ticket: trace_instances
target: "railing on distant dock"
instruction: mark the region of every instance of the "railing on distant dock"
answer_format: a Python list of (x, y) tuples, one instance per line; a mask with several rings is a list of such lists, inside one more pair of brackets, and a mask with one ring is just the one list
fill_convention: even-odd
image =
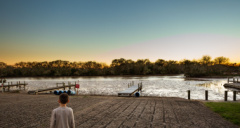
[(5, 92), (7, 87), (7, 91), (10, 91), (11, 86), (12, 87), (17, 87), (20, 91), (22, 88), (22, 86), (25, 91), (25, 86), (28, 85), (25, 81), (22, 83), (19, 81), (17, 81), (15, 85), (13, 82), (6, 82), (7, 84), (2, 83), (2, 86), (1, 84), (0, 88), (2, 88), (2, 92)]
[[(240, 77), (228, 77), (228, 83), (232, 82), (233, 83), (240, 83), (239, 78)], [(231, 81), (231, 79), (232, 79), (232, 80)]]

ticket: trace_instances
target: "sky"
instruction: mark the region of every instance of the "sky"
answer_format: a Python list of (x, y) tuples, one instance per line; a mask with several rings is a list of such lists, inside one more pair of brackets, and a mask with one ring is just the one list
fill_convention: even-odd
[(154, 62), (158, 59), (172, 60), (193, 59), (198, 59), (205, 55), (209, 55), (213, 58), (221, 56), (228, 57), (231, 62), (240, 62), (240, 0), (37, 0), (0, 0), (0, 62), (4, 62), (8, 64), (13, 64), (17, 62), (65, 60), (70, 61), (92, 61), (103, 62), (110, 64), (113, 59), (125, 58), (134, 60), (141, 59), (149, 59)]

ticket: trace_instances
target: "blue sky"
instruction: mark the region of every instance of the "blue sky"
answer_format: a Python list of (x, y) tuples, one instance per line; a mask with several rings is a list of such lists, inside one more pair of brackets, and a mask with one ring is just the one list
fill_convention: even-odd
[[(183, 59), (192, 59), (202, 57), (204, 49), (200, 48), (199, 50), (190, 47), (199, 46), (199, 43), (206, 47), (210, 44), (217, 47), (212, 47), (204, 53), (214, 57), (221, 56), (229, 57), (231, 61), (239, 61), (239, 50), (229, 47), (231, 53), (227, 50), (222, 49), (223, 43), (214, 42), (212, 38), (220, 38), (231, 46), (239, 47), (240, 29), (240, 0), (142, 0), (123, 0), (119, 1), (115, 0), (49, 0), (41, 0), (37, 1), (29, 0), (0, 0), (0, 14), (1, 18), (0, 25), (0, 42), (3, 49), (0, 57), (1, 61), (11, 64), (21, 61), (50, 61), (58, 59), (73, 61), (87, 61), (92, 60), (110, 63), (112, 59), (122, 57), (132, 59), (143, 59), (148, 58), (154, 61), (159, 58), (180, 60)], [(150, 50), (157, 46), (168, 50), (172, 52), (155, 52), (132, 56), (140, 44)], [(190, 38), (196, 38), (193, 40), (186, 40), (186, 42), (181, 42), (183, 47), (181, 51), (171, 50), (175, 43), (180, 46), (178, 40), (172, 41), (181, 37)], [(122, 49), (129, 49), (128, 54), (124, 55), (125, 51)], [(185, 49), (187, 49), (188, 53), (181, 53)], [(204, 42), (194, 41), (197, 40), (202, 40), (203, 37)], [(173, 45), (169, 47), (170, 40)], [(193, 51), (197, 53), (192, 56)], [(212, 50), (217, 52), (208, 52)], [(178, 57), (170, 57), (174, 55)]]

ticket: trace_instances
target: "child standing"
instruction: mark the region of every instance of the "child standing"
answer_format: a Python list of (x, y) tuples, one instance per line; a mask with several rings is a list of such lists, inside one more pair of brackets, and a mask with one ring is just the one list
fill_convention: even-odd
[(72, 108), (66, 106), (66, 105), (69, 101), (69, 99), (68, 94), (64, 93), (63, 93), (59, 96), (59, 100), (58, 101), (60, 106), (52, 111), (52, 113), (50, 123), (50, 128), (75, 128), (75, 124), (73, 112)]

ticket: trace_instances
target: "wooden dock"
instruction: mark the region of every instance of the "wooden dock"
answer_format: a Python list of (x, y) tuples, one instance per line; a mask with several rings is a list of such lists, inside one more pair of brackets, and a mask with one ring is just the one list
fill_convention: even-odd
[[(239, 77), (231, 77), (233, 78), (228, 78), (228, 83), (226, 83), (225, 82), (224, 87), (231, 88), (239, 89), (240, 91), (240, 84)], [(232, 80), (231, 81), (231, 79), (232, 79)]]
[[(33, 90), (28, 91), (28, 94), (35, 94), (36, 95), (41, 92), (50, 92), (51, 93), (53, 91), (61, 89), (66, 90), (68, 87), (69, 91), (71, 88), (74, 88), (75, 91), (76, 83), (75, 81), (75, 84), (68, 83), (68, 85), (65, 85), (64, 81), (63, 83), (57, 83), (55, 84), (58, 85), (56, 87), (52, 87), (43, 89)], [(60, 84), (61, 85), (62, 84), (62, 86), (58, 86)]]
[[(18, 80), (16, 84), (13, 84), (13, 82), (7, 82), (4, 84), (5, 83), (1, 84), (0, 88), (1, 88), (3, 92), (8, 91), (10, 91), (11, 86), (12, 87), (16, 87), (19, 88), (20, 91), (22, 88), (25, 90), (25, 86), (28, 85), (25, 81), (22, 83), (19, 81)], [(7, 87), (7, 90), (6, 89)]]
[(225, 86), (224, 87), (232, 88), (239, 89), (240, 91), (240, 83), (227, 83), (223, 85)]
[(142, 90), (142, 83), (137, 84), (139, 85), (135, 85), (131, 84), (133, 85), (128, 85), (128, 87), (130, 87), (125, 90), (118, 93), (118, 96), (130, 97), (131, 96), (136, 92)]
[(240, 83), (240, 80), (239, 82), (240, 78), (240, 77), (228, 77), (228, 83)]

